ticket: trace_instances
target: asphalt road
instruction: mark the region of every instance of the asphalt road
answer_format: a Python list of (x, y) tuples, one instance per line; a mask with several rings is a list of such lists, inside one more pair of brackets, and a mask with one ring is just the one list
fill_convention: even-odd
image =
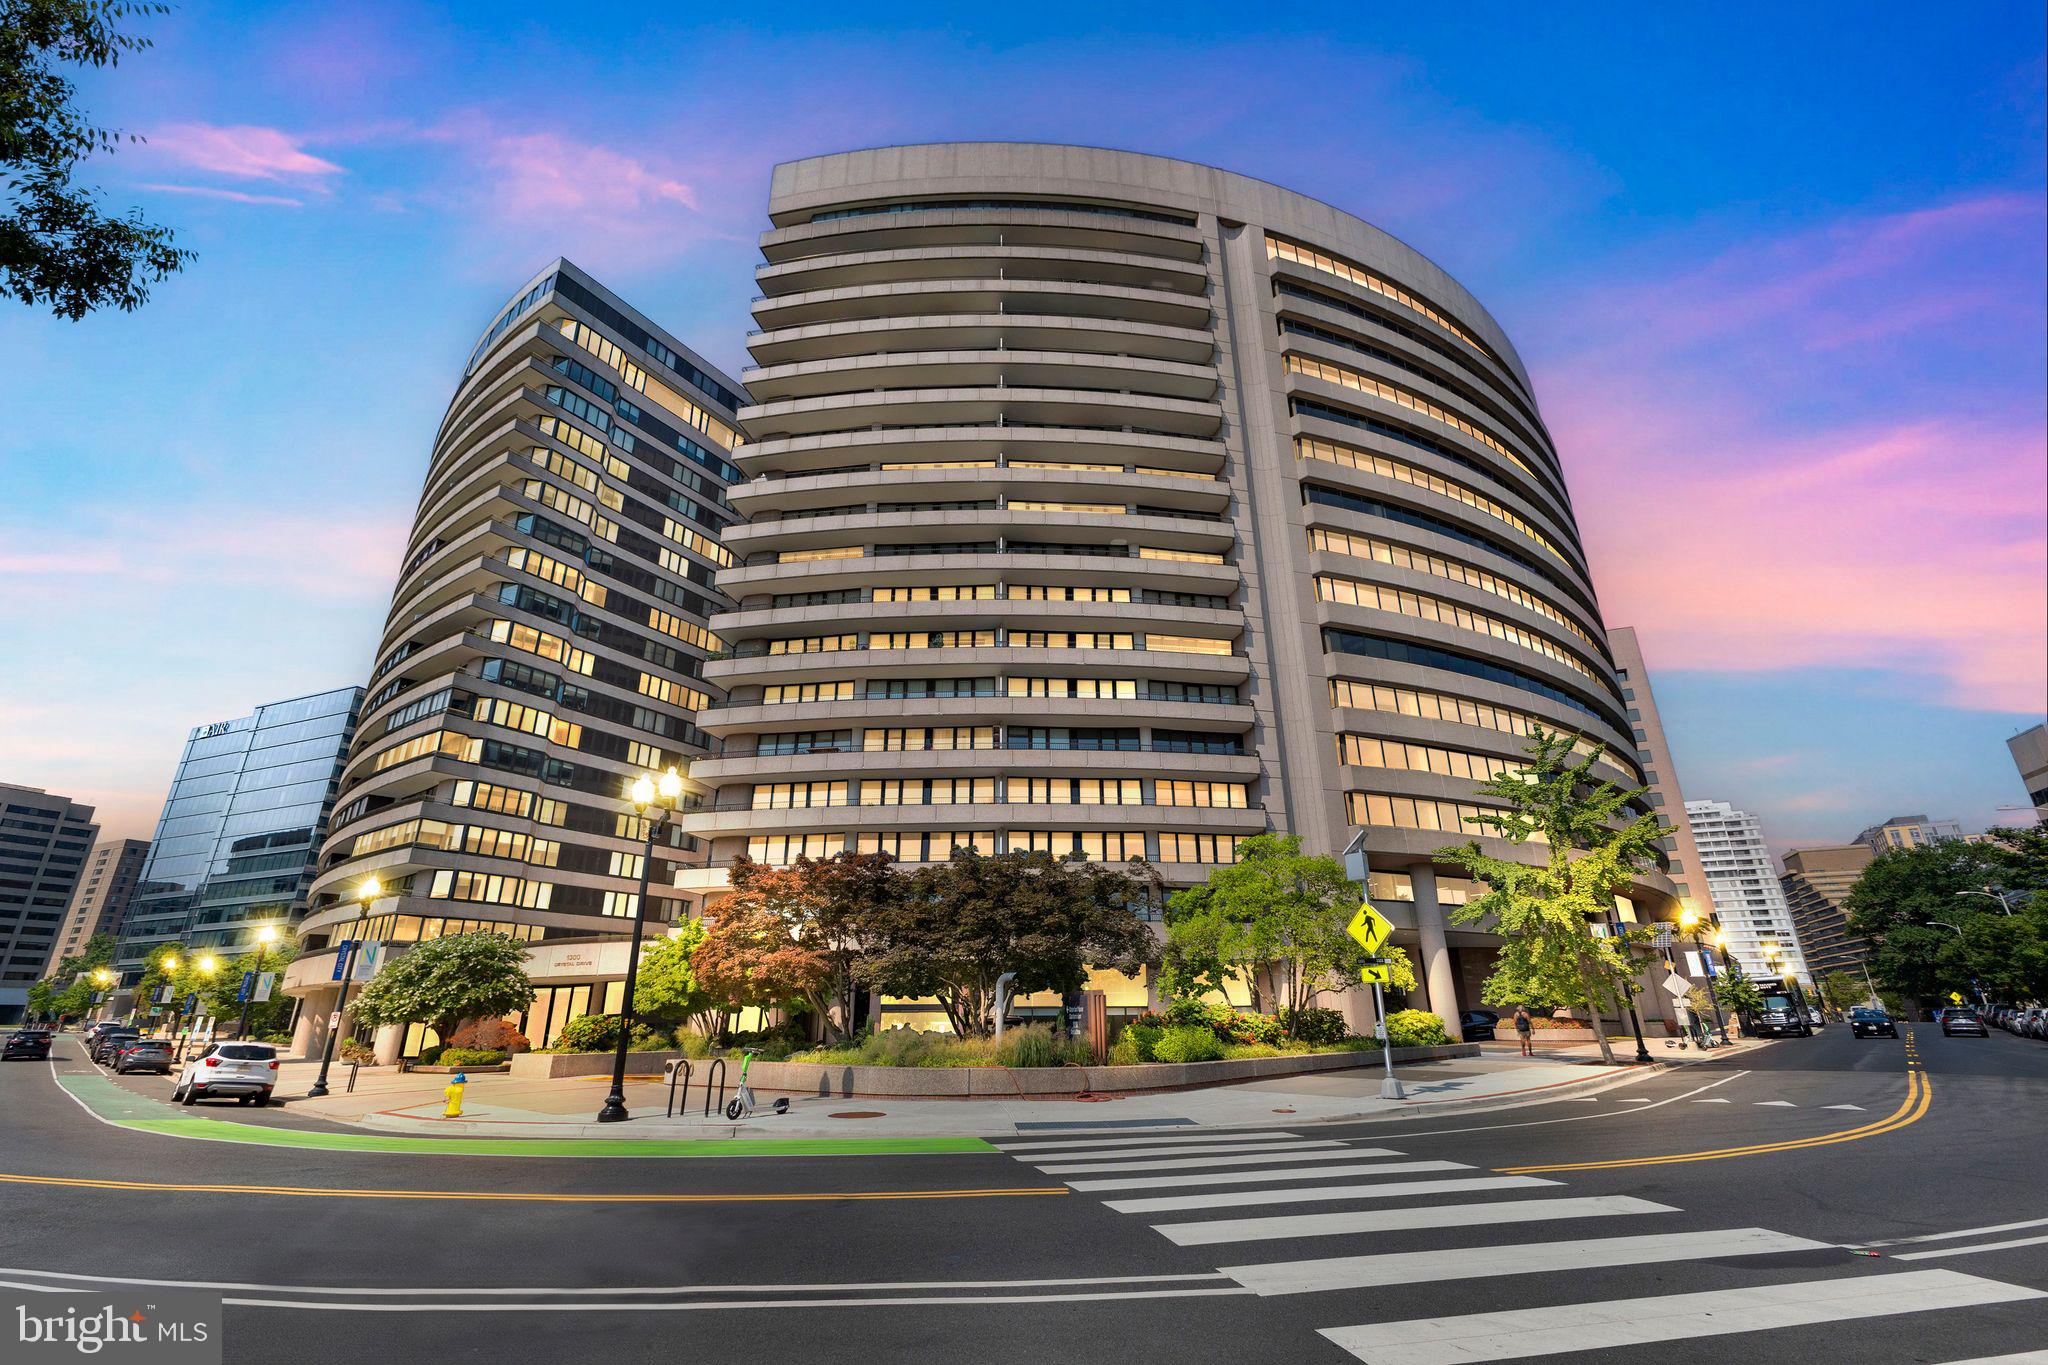
[[(224, 1285), (228, 1361), (860, 1361), (1371, 1362), (1382, 1365), (1499, 1359), (1687, 1365), (1761, 1355), (1798, 1362), (1957, 1362), (2048, 1348), (2048, 1046), (2007, 1037), (1943, 1039), (1937, 1026), (1915, 1025), (1911, 1041), (1855, 1040), (1841, 1027), (1580, 1099), (1456, 1117), (1258, 1131), (1136, 1134), (1101, 1128), (990, 1135), (1004, 1152), (950, 1155), (667, 1159), (503, 1158), (309, 1151), (183, 1140), (103, 1125), (57, 1086), (54, 1073), (88, 1068), (68, 1039), (55, 1062), (0, 1066), (0, 1263), (5, 1279), (59, 1284), (63, 1274)], [(1047, 1105), (1047, 1121), (1096, 1122), (1105, 1109)], [(135, 1095), (167, 1093), (155, 1078), (134, 1078)]]

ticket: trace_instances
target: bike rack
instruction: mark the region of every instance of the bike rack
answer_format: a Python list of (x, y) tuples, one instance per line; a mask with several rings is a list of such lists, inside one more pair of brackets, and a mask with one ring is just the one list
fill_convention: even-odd
[(726, 1087), (726, 1064), (723, 1058), (713, 1058), (707, 1067), (704, 1116), (708, 1117), (713, 1113), (712, 1090), (712, 1077), (715, 1072), (717, 1078), (717, 1106), (721, 1111), (724, 1107)]
[(356, 1086), (357, 1076), (360, 1068), (358, 1063), (350, 1063), (349, 1077), (345, 1093), (353, 1093)]
[(677, 1083), (680, 1078), (685, 1108), (687, 1104), (687, 1097), (692, 1071), (691, 1063), (686, 1059), (679, 1059), (671, 1072), (666, 1116), (671, 1118), (675, 1115)]

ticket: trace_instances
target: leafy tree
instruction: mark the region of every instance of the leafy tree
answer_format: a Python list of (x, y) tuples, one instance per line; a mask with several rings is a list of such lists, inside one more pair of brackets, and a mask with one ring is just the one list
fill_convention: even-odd
[(1114, 868), (1039, 852), (1013, 851), (993, 857), (957, 847), (949, 861), (911, 872), (904, 893), (879, 908), (868, 924), (862, 975), (874, 988), (899, 996), (936, 997), (958, 1035), (975, 1038), (990, 1033), (997, 980), (1004, 972), (1016, 972), (1015, 992), (1070, 991), (1084, 986), (1090, 965), (1135, 975), (1159, 960), (1156, 939), (1133, 906), (1148, 903), (1156, 887), (1147, 867)]
[[(1216, 866), (1203, 884), (1168, 897), (1164, 984), (1170, 993), (1198, 997), (1240, 981), (1257, 1009), (1268, 995), (1284, 1019), (1293, 1019), (1324, 990), (1340, 986), (1366, 964), (1366, 956), (1346, 930), (1363, 896), (1335, 858), (1302, 854), (1299, 836), (1266, 834), (1241, 843), (1237, 863)], [(1409, 991), (1417, 985), (1405, 954), (1392, 949), (1394, 985)]]
[[(1952, 990), (1970, 998), (1976, 981), (1991, 998), (2032, 999), (2048, 994), (2048, 835), (2039, 830), (1995, 830), (1996, 842), (1970, 843), (1953, 840), (1883, 853), (1866, 868), (1844, 902), (1850, 929), (1875, 943), (1869, 970), (1885, 991), (1922, 1001), (1945, 1000)], [(2004, 904), (1984, 893), (1988, 890), (2006, 892)]]
[(801, 858), (786, 868), (767, 867), (742, 857), (735, 860), (729, 873), (735, 901), (760, 906), (782, 921), (790, 937), (823, 963), (824, 975), (807, 985), (802, 1004), (819, 1019), (827, 1040), (842, 1038), (849, 1032), (863, 951), (864, 926), (903, 893), (906, 878), (896, 870), (889, 854), (842, 853), (826, 860)]
[(151, 45), (149, 39), (120, 31), (130, 17), (167, 13), (167, 5), (106, 0), (0, 0), (0, 289), (29, 305), (47, 304), (57, 315), (75, 320), (106, 304), (133, 311), (148, 299), (150, 286), (184, 267), (194, 254), (175, 245), (171, 230), (146, 222), (137, 209), (120, 218), (103, 215), (91, 190), (72, 186), (72, 173), (86, 156), (116, 150), (124, 135), (92, 124), (72, 103), (77, 89), (56, 70), (61, 65), (106, 68)]
[(707, 1010), (712, 1000), (700, 984), (691, 957), (707, 935), (703, 921), (693, 920), (682, 925), (677, 933), (650, 941), (643, 949), (635, 979), (634, 1003), (636, 1016), (674, 1027)]
[(1590, 927), (1614, 914), (1614, 899), (1639, 871), (1654, 864), (1657, 845), (1671, 830), (1653, 813), (1628, 811), (1641, 792), (1590, 776), (1605, 747), (1598, 745), (1573, 762), (1579, 737), (1536, 726), (1524, 750), (1531, 758), (1523, 768), (1499, 772), (1478, 787), (1479, 793), (1499, 801), (1505, 810), (1471, 819), (1510, 844), (1540, 844), (1546, 861), (1534, 866), (1487, 854), (1476, 839), (1436, 850), (1435, 857), (1461, 867), (1491, 890), (1449, 913), (1455, 923), (1473, 923), (1492, 915), (1504, 947), (1483, 994), (1487, 1000), (1584, 1008), (1605, 1062), (1615, 1058), (1600, 1017), (1604, 1010), (1626, 999), (1643, 931), (1597, 938)]
[(92, 996), (100, 989), (91, 979), (92, 973), (111, 965), (117, 941), (112, 934), (99, 933), (91, 936), (78, 952), (62, 958), (53, 970), (28, 988), (28, 1008), (31, 1012), (60, 1020), (85, 1015), (92, 1007)]
[(764, 1010), (814, 1008), (817, 999), (829, 999), (830, 967), (823, 954), (797, 941), (788, 922), (771, 904), (778, 892), (794, 883), (779, 877), (757, 877), (748, 891), (735, 893), (718, 906), (717, 917), (690, 955), (690, 965), (704, 994), (728, 1013), (750, 1008)]
[(349, 1007), (356, 1021), (374, 1026), (425, 1023), (444, 1039), (453, 1037), (459, 1025), (471, 1019), (503, 1017), (531, 1006), (535, 991), (525, 971), (526, 948), (507, 935), (469, 932), (420, 942), (388, 964), (362, 990)]
[(1727, 1014), (1746, 1017), (1763, 1008), (1764, 1000), (1762, 991), (1747, 975), (1739, 963), (1731, 959), (1724, 973), (1717, 978), (1716, 991)]

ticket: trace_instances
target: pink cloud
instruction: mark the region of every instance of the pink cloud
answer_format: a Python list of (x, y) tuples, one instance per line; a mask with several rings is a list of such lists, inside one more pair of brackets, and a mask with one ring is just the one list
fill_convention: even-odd
[(1638, 625), (1663, 667), (1746, 670), (1864, 665), (1932, 675), (1948, 704), (1996, 710), (2037, 711), (2048, 686), (2048, 562), (2041, 365), (2041, 201), (2003, 195), (1830, 227), (1746, 247), (1663, 279), (1614, 281), (1591, 290), (1563, 321), (1570, 340), (1540, 374), (1550, 423), (1564, 454), (1609, 621)]
[(402, 511), (356, 518), (287, 513), (270, 508), (208, 506), (110, 515), (83, 530), (67, 545), (25, 553), (0, 555), (0, 574), (17, 579), (44, 576), (89, 593), (95, 583), (172, 587), (197, 593), (214, 588), (258, 588), (284, 594), (301, 593), (324, 600), (381, 600), (388, 594), (412, 519)]
[(301, 139), (276, 128), (248, 125), (223, 126), (200, 123), (179, 123), (150, 131), (145, 144), (158, 156), (191, 168), (237, 178), (318, 183), (343, 173), (343, 167), (302, 150)]
[(140, 188), (154, 191), (214, 198), (245, 204), (299, 207), (303, 206), (303, 200), (283, 196), (256, 194), (219, 188), (165, 183), (143, 183)]

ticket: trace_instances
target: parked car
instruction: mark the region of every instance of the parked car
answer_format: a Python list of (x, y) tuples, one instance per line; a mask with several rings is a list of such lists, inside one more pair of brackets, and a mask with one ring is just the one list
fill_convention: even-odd
[(2028, 1011), (2021, 1029), (2021, 1036), (2038, 1039), (2044, 1038), (2044, 1027), (2048, 1027), (2048, 1008), (2034, 1007)]
[(1745, 1031), (1754, 1037), (1811, 1036), (1813, 1030), (1801, 1011), (1787, 994), (1765, 993), (1761, 1008), (1752, 1012), (1745, 1022)]
[(231, 1096), (243, 1104), (255, 1103), (259, 1108), (269, 1103), (278, 1075), (277, 1049), (270, 1044), (231, 1042), (208, 1046), (201, 1054), (184, 1064), (171, 1098), (189, 1107), (202, 1097)]
[(115, 1047), (110, 1060), (110, 1068), (117, 1075), (144, 1071), (169, 1076), (173, 1065), (171, 1047), (163, 1040), (138, 1037)]
[(118, 1026), (100, 1031), (90, 1046), (89, 1055), (93, 1061), (104, 1064), (114, 1046), (119, 1042), (140, 1037), (140, 1030), (131, 1026)]
[(1886, 1010), (1870, 1007), (1859, 1007), (1850, 1009), (1848, 1016), (1853, 1038), (1885, 1036), (1896, 1039), (1899, 1035), (1896, 1022)]
[(50, 1056), (51, 1035), (48, 1031), (36, 1029), (22, 1029), (11, 1034), (0, 1049), (0, 1059), (8, 1060), (23, 1059), (46, 1059)]
[(1500, 1016), (1491, 1010), (1469, 1010), (1461, 1012), (1460, 1018), (1463, 1041), (1488, 1041), (1496, 1039), (1495, 1031)]
[(1943, 1036), (1961, 1035), (1981, 1037), (1988, 1037), (1988, 1031), (1979, 1015), (1973, 1010), (1966, 1008), (1951, 1008), (1942, 1012), (1941, 1025)]

